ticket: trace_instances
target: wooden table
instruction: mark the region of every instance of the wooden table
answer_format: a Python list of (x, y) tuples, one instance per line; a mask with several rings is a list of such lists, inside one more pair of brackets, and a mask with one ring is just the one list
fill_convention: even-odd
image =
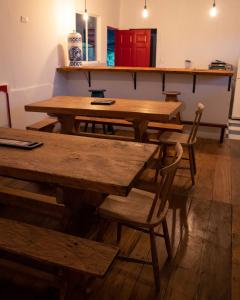
[(103, 98), (106, 99), (115, 100), (116, 102), (111, 105), (90, 105), (93, 98), (85, 97), (62, 96), (58, 97), (54, 97), (49, 99), (24, 106), (26, 111), (39, 112), (45, 112), (52, 116), (56, 116), (61, 124), (62, 128), (62, 133), (71, 134), (73, 133), (74, 123), (74, 118), (79, 115), (86, 116), (99, 117), (118, 118), (132, 120), (135, 133), (135, 139), (138, 141), (146, 141), (146, 134), (147, 126), (149, 121), (156, 121), (167, 122), (180, 111), (182, 104), (181, 102), (174, 102), (154, 101), (146, 100), (124, 99), (119, 99)]
[(102, 201), (106, 195), (110, 194), (126, 196), (132, 188), (134, 181), (146, 167), (157, 151), (157, 146), (148, 144), (98, 139), (50, 133), (0, 128), (0, 137), (43, 142), (43, 146), (30, 150), (25, 150), (0, 146), (0, 175), (5, 176), (38, 182), (51, 183), (58, 187), (60, 200), (68, 207), (72, 208), (72, 191), (78, 191), (73, 198), (77, 201), (95, 205), (96, 201)]

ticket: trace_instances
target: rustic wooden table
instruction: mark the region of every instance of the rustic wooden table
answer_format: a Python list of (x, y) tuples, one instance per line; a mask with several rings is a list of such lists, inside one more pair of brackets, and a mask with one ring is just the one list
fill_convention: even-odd
[[(126, 196), (132, 188), (134, 182), (146, 167), (157, 151), (157, 146), (148, 144), (89, 138), (69, 135), (62, 135), (51, 133), (39, 132), (2, 128), (0, 128), (0, 138), (11, 138), (16, 139), (43, 142), (43, 146), (30, 150), (26, 150), (0, 146), (0, 175), (26, 180), (38, 182), (51, 183), (56, 186), (58, 191), (57, 196), (58, 200), (64, 203), (72, 212), (74, 204), (79, 203), (79, 212), (83, 203), (94, 206), (100, 203), (108, 194), (121, 195)], [(74, 206), (74, 215), (77, 211)]]
[(146, 134), (147, 126), (149, 121), (156, 121), (167, 122), (180, 111), (182, 104), (181, 102), (174, 102), (154, 101), (146, 100), (124, 99), (120, 99), (104, 98), (104, 100), (115, 100), (115, 103), (111, 105), (91, 105), (92, 98), (86, 97), (61, 96), (49, 99), (24, 106), (26, 111), (39, 112), (44, 112), (50, 114), (48, 115), (56, 116), (61, 124), (62, 129), (62, 133), (72, 134), (74, 130), (74, 118), (80, 115), (85, 116), (114, 118), (127, 119), (132, 121), (135, 132), (135, 139), (138, 141), (146, 141)]

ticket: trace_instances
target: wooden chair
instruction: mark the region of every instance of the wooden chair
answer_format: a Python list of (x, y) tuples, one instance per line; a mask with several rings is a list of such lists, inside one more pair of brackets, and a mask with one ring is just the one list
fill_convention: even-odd
[(190, 165), (190, 170), (191, 174), (192, 184), (193, 186), (195, 184), (195, 180), (194, 177), (196, 173), (196, 168), (195, 153), (194, 146), (196, 142), (196, 137), (199, 125), (202, 115), (202, 113), (204, 109), (204, 105), (201, 103), (199, 103), (197, 109), (195, 113), (195, 117), (191, 130), (189, 134), (185, 133), (171, 132), (166, 132), (161, 135), (159, 139), (160, 143), (164, 145), (164, 152), (166, 155), (167, 146), (169, 146), (173, 145), (178, 142), (182, 144), (181, 145), (186, 147), (188, 151), (188, 158)]
[[(99, 208), (98, 211), (102, 218), (118, 222), (117, 239), (119, 243), (121, 236), (121, 229), (122, 225), (150, 234), (151, 253), (152, 255), (152, 261), (150, 262), (124, 256), (118, 256), (121, 258), (133, 262), (151, 264), (153, 268), (156, 290), (159, 291), (160, 287), (160, 276), (156, 240), (156, 236), (164, 237), (169, 259), (172, 257), (171, 247), (166, 219), (169, 204), (168, 201), (169, 194), (174, 178), (178, 166), (182, 156), (183, 150), (179, 143), (175, 146), (176, 154), (172, 163), (167, 166), (157, 170), (157, 178), (160, 173), (161, 177), (159, 181), (156, 177), (156, 193), (151, 193), (137, 189), (133, 189), (127, 197), (113, 196), (108, 196)], [(156, 233), (155, 228), (162, 224), (163, 230), (163, 234)], [(159, 159), (162, 155), (162, 151), (160, 151)]]

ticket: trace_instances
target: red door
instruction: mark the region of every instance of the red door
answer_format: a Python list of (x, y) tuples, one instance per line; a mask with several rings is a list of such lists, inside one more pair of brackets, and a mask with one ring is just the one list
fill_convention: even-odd
[(150, 52), (151, 30), (149, 29), (138, 29), (134, 30), (118, 30), (116, 33), (115, 57), (115, 66), (127, 66), (146, 67), (150, 67)]
[(151, 34), (151, 30), (140, 30), (136, 29), (138, 30), (132, 30), (130, 31), (134, 32), (133, 46), (133, 66), (138, 67), (149, 67), (150, 65), (150, 46)]
[(115, 55), (115, 65), (118, 66), (132, 66), (133, 59), (132, 54), (133, 56), (133, 49), (132, 45), (133, 41), (133, 33), (129, 30), (119, 30), (116, 32), (116, 36)]

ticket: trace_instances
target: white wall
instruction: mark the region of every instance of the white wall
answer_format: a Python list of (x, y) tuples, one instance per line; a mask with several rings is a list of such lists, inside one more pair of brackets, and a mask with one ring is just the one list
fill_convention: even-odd
[[(74, 9), (74, 1), (70, 0), (20, 0), (18, 1), (10, 0), (8, 1), (0, 1), (0, 38), (1, 42), (0, 53), (0, 83), (5, 82), (9, 84), (11, 112), (13, 123), (13, 127), (23, 128), (34, 120), (41, 118), (39, 114), (33, 114), (25, 113), (24, 108), (25, 104), (52, 96), (54, 91), (60, 94), (64, 88), (65, 81), (60, 82), (60, 76), (55, 77), (55, 70), (57, 65), (62, 63), (61, 45), (62, 37), (65, 33), (63, 29), (68, 31), (72, 28), (69, 21), (69, 13), (72, 13)], [(20, 22), (20, 16), (25, 16), (29, 18), (29, 23), (24, 23)]]
[[(24, 105), (39, 100), (48, 98), (55, 94), (68, 94), (68, 88), (67, 83), (64, 77), (56, 72), (56, 67), (65, 65), (67, 62), (67, 34), (75, 28), (75, 11), (84, 11), (84, 0), (9, 0), (7, 1), (0, 1), (0, 39), (1, 43), (0, 52), (0, 83), (8, 83), (10, 92), (10, 99), (11, 111), (13, 122), (13, 127), (22, 128), (36, 120), (42, 118), (41, 114), (26, 113), (24, 110)], [(101, 16), (101, 25), (100, 29), (102, 38), (102, 46), (100, 50), (102, 61), (106, 61), (106, 47), (107, 25), (117, 26), (119, 21), (119, 14), (120, 0), (110, 1), (112, 0), (89, 0), (88, 12), (94, 14)], [(21, 15), (29, 18), (29, 23), (24, 23), (20, 22)], [(3, 117), (0, 121), (1, 126), (5, 125), (6, 121)]]
[(240, 8), (240, 0), (220, 0), (216, 1), (219, 14), (216, 18), (211, 18), (208, 13), (212, 4), (212, 0), (148, 0), (147, 3), (149, 8), (150, 14), (149, 18), (144, 19), (140, 16), (145, 1), (133, 0), (121, 0), (120, 21), (120, 28), (124, 29), (133, 28), (157, 28), (158, 32), (157, 65), (172, 67), (184, 67), (185, 58), (193, 61), (193, 67), (200, 68), (206, 68), (211, 61), (215, 59), (224, 60), (235, 65), (240, 55), (240, 20), (239, 16)]

